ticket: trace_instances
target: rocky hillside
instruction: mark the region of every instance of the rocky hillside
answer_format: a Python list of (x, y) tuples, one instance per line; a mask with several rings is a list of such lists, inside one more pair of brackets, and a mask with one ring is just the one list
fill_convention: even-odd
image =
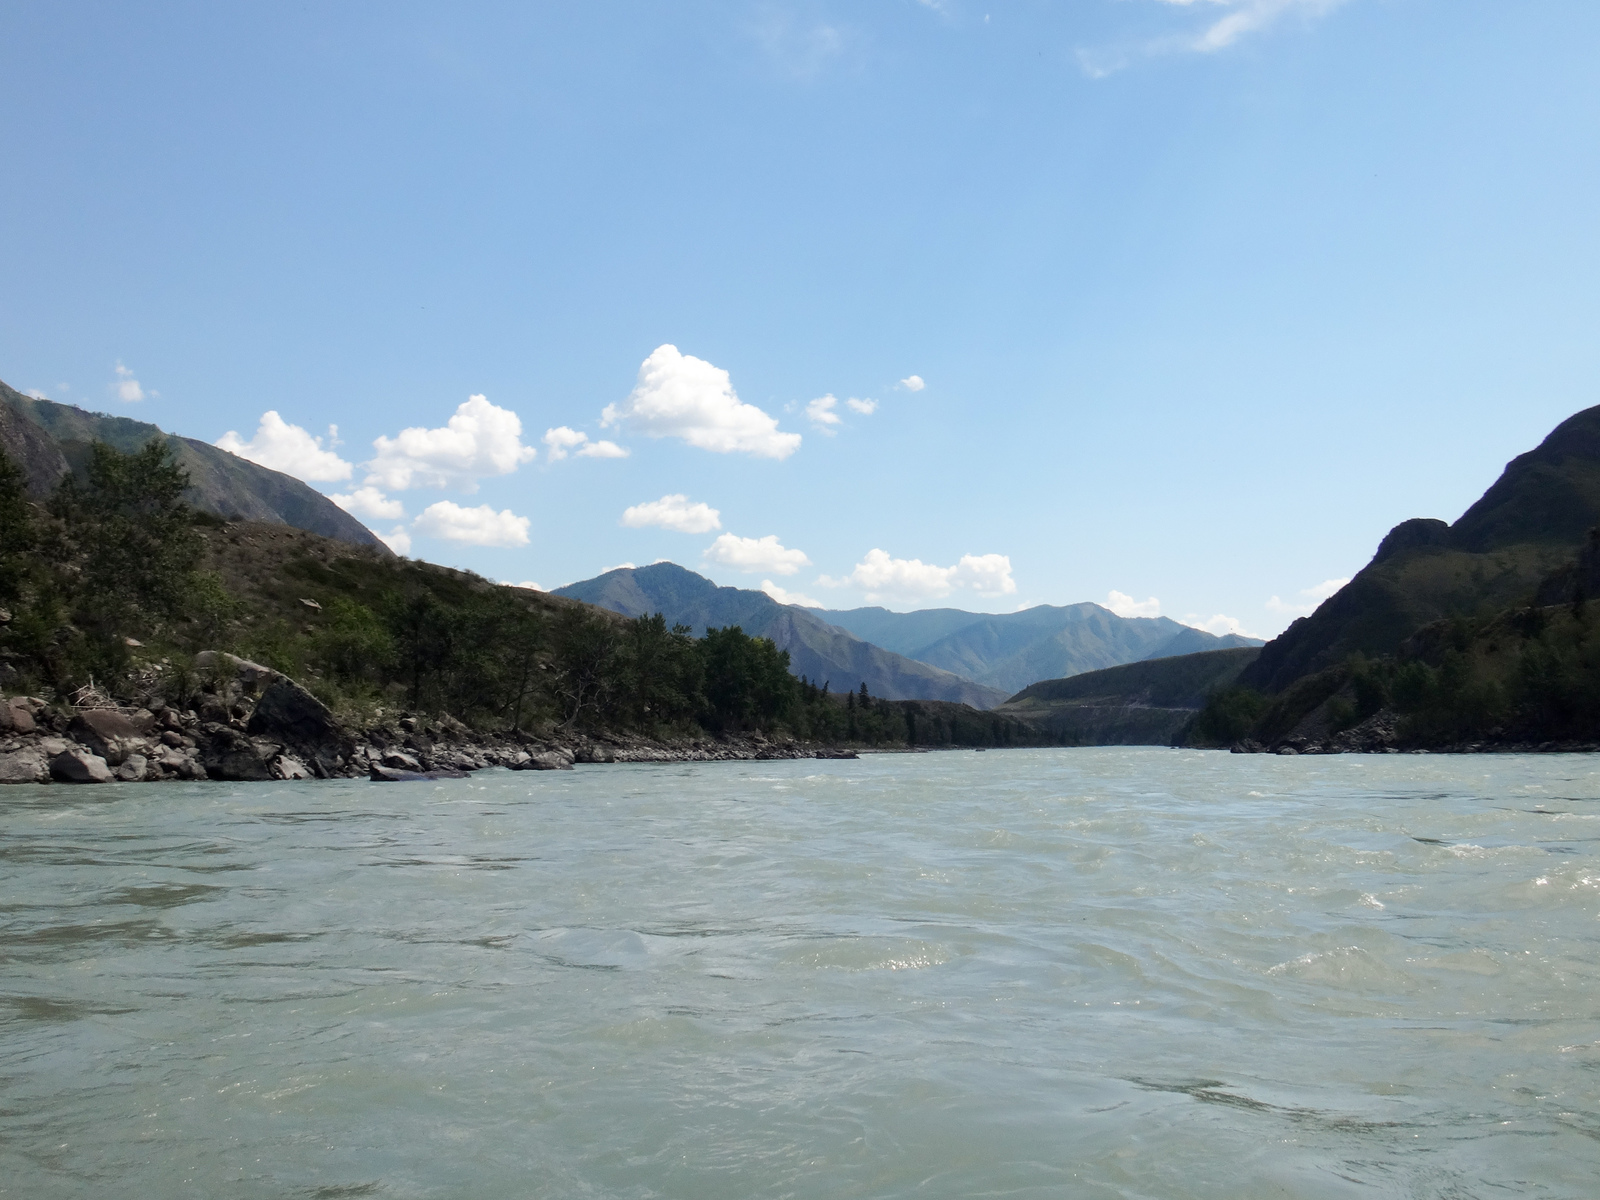
[(1034, 684), (995, 709), (996, 713), (1026, 721), (1062, 739), (1066, 744), (1085, 745), (1137, 744), (1170, 746), (1199, 713), (1212, 693), (1233, 686), (1239, 675), (1261, 653), (1257, 647), (1218, 650), (1143, 661)]
[(709, 627), (739, 626), (749, 635), (772, 639), (780, 649), (789, 651), (792, 671), (838, 692), (855, 691), (865, 682), (872, 695), (889, 699), (945, 700), (988, 710), (1006, 699), (1007, 693), (884, 649), (828, 623), (811, 610), (780, 604), (762, 592), (720, 586), (673, 563), (659, 563), (641, 568), (622, 568), (555, 590), (554, 595), (576, 599), (629, 616), (662, 613), (669, 624), (684, 624), (700, 635)]
[(286, 525), (389, 553), (376, 535), (322, 494), (291, 476), (258, 465), (200, 440), (169, 435), (152, 424), (28, 397), (0, 382), (0, 448), (24, 471), (31, 495), (41, 499), (68, 473), (81, 468), (91, 442), (100, 441), (129, 452), (156, 438), (172, 447), (175, 459), (190, 475), (191, 487), (186, 499), (198, 510), (229, 520), (244, 520)]
[(1569, 566), (1600, 521), (1600, 406), (1582, 411), (1560, 424), (1538, 447), (1510, 461), (1499, 480), (1453, 524), (1425, 517), (1400, 523), (1383, 539), (1372, 561), (1341, 590), (1265, 646), (1260, 657), (1242, 676), (1242, 684), (1272, 695), (1285, 690), (1297, 680), (1336, 665), (1353, 653), (1375, 656), (1392, 655), (1418, 630), (1443, 618), (1484, 616), (1532, 599), (1546, 577)]

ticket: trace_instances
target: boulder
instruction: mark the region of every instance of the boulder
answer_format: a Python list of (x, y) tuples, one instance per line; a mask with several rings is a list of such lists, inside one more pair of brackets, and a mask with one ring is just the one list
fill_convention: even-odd
[(212, 724), (206, 728), (209, 739), (200, 757), (206, 776), (214, 780), (235, 781), (266, 781), (272, 779), (268, 756), (246, 736), (230, 728)]
[(514, 770), (573, 770), (573, 758), (563, 751), (556, 751), (546, 751), (529, 755), (525, 761), (513, 762), (510, 767)]
[(70, 783), (100, 783), (111, 782), (114, 776), (105, 759), (82, 747), (69, 747), (50, 760), (50, 772), (53, 778)]
[(25, 735), (35, 732), (37, 727), (31, 708), (27, 700), (22, 697), (14, 697), (8, 700), (0, 701), (0, 732), (10, 732), (19, 735)]
[(390, 749), (383, 752), (381, 759), (382, 764), (390, 768), (405, 771), (417, 772), (422, 770), (422, 766), (418, 759), (406, 752), (395, 749)]
[(133, 753), (128, 755), (122, 764), (115, 769), (114, 773), (117, 779), (128, 782), (143, 782), (147, 776), (148, 760), (141, 754)]
[(197, 670), (213, 674), (219, 679), (227, 677), (237, 681), (245, 693), (253, 695), (278, 680), (285, 678), (281, 673), (269, 667), (221, 651), (207, 650), (195, 654), (193, 665)]
[(17, 783), (44, 783), (50, 779), (49, 764), (44, 754), (36, 747), (26, 747), (10, 753), (0, 754), (0, 784)]
[(301, 760), (287, 754), (281, 754), (272, 764), (272, 771), (275, 778), (286, 780), (304, 780), (313, 778), (312, 774)]
[(91, 709), (78, 712), (67, 728), (68, 736), (85, 746), (112, 766), (121, 765), (130, 754), (141, 754), (149, 750), (149, 742), (140, 726), (121, 712), (111, 709)]
[(246, 728), (252, 736), (273, 738), (307, 760), (321, 758), (328, 769), (337, 759), (349, 757), (353, 750), (351, 740), (324, 704), (303, 687), (286, 677), (280, 676), (268, 685), (256, 703)]
[(441, 770), (421, 772), (398, 769), (374, 764), (370, 769), (370, 779), (375, 782), (399, 782), (418, 781), (453, 778), (471, 778), (466, 772), (450, 770)]

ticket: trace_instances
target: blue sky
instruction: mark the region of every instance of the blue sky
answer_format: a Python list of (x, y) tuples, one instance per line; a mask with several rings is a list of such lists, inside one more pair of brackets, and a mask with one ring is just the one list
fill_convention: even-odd
[(0, 377), (15, 387), (239, 447), (343, 497), (416, 556), (552, 587), (621, 563), (669, 558), (725, 582), (814, 598), (831, 607), (948, 605), (993, 611), (1087, 600), (1267, 635), (1367, 561), (1386, 529), (1412, 515), (1453, 518), (1560, 419), (1599, 401), (1600, 6), (1559, 0), (1014, 0), (405, 5), (11, 4), (0, 11), (4, 65)]

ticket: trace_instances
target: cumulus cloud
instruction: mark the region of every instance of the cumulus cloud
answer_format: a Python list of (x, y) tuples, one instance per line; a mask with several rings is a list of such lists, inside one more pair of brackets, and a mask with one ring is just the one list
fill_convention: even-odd
[(996, 596), (1014, 593), (1016, 589), (1009, 557), (1001, 554), (965, 555), (953, 566), (943, 567), (916, 559), (898, 559), (876, 548), (867, 553), (848, 576), (836, 579), (823, 575), (817, 582), (829, 587), (854, 586), (863, 590), (868, 600), (874, 602), (881, 600), (914, 601), (940, 598), (959, 588), (966, 588), (984, 596)]
[(811, 565), (809, 558), (801, 551), (783, 547), (775, 534), (759, 538), (744, 538), (725, 532), (703, 553), (706, 560), (752, 574), (769, 573), (781, 575), (793, 575), (802, 567)]
[(1136, 601), (1133, 596), (1112, 589), (1109, 593), (1105, 606), (1118, 616), (1128, 618), (1152, 618), (1160, 616), (1160, 603), (1157, 598), (1151, 597), (1144, 601)]
[(1271, 612), (1294, 616), (1307, 615), (1314, 611), (1320, 604), (1351, 581), (1347, 578), (1326, 580), (1310, 588), (1301, 589), (1297, 595), (1302, 598), (1298, 603), (1285, 602), (1278, 595), (1273, 595), (1264, 606)]
[(411, 536), (404, 526), (397, 526), (387, 535), (378, 535), (381, 541), (385, 544), (395, 553), (402, 556), (408, 555), (411, 548)]
[(48, 399), (47, 395), (42, 391), (37, 389), (28, 389), (23, 393), (27, 396), (36, 400), (44, 400)]
[(548, 429), (542, 438), (547, 447), (547, 458), (551, 461), (558, 461), (567, 457), (569, 452), (574, 452), (580, 457), (614, 458), (627, 457), (631, 452), (613, 442), (604, 440), (591, 441), (586, 433), (562, 426)]
[(674, 345), (666, 344), (657, 348), (641, 365), (635, 388), (621, 405), (609, 405), (603, 410), (601, 424), (606, 428), (628, 426), (652, 438), (677, 437), (696, 447), (719, 453), (744, 453), (783, 460), (800, 447), (801, 435), (778, 431), (777, 420), (757, 407), (740, 401), (732, 386), (728, 372), (698, 358), (681, 354)]
[(468, 508), (449, 501), (439, 501), (423, 510), (411, 527), (415, 532), (448, 540), (483, 546), (519, 546), (528, 544), (529, 518), (517, 516), (508, 509), (496, 512), (489, 504)]
[(147, 394), (153, 396), (159, 393), (152, 392), (146, 393), (132, 370), (128, 368), (119, 360), (114, 368), (117, 379), (111, 386), (114, 393), (119, 400), (126, 403), (132, 403), (144, 400)]
[(636, 564), (630, 561), (626, 561), (610, 567), (603, 568), (598, 574), (603, 575), (614, 571), (628, 569), (636, 569)]
[(1192, 614), (1184, 617), (1182, 623), (1218, 636), (1233, 634), (1251, 638), (1259, 636), (1246, 631), (1238, 619), (1221, 614), (1205, 618)]
[(720, 512), (703, 502), (690, 502), (685, 494), (668, 494), (658, 500), (627, 507), (622, 515), (621, 524), (631, 528), (656, 527), (684, 533), (702, 533), (721, 528)]
[(488, 402), (485, 396), (478, 393), (460, 405), (443, 428), (410, 427), (402, 430), (394, 439), (382, 436), (374, 440), (375, 457), (365, 465), (370, 472), (364, 482), (390, 490), (404, 490), (414, 487), (456, 487), (469, 493), (477, 490), (478, 479), (508, 474), (537, 455), (535, 447), (521, 445), (522, 424), (516, 413)]
[(510, 581), (501, 581), (502, 586), (512, 587), (517, 588), (536, 591), (545, 591), (546, 589), (536, 582), (530, 580), (526, 580), (519, 583), (514, 583)]
[(330, 482), (352, 478), (353, 466), (336, 454), (337, 426), (330, 425), (325, 446), (323, 438), (313, 435), (300, 426), (285, 422), (276, 410), (267, 410), (260, 418), (256, 432), (248, 442), (235, 431), (228, 431), (214, 443), (222, 449), (263, 466), (288, 474), (307, 482)]
[(868, 416), (877, 410), (878, 402), (872, 399), (860, 399), (852, 397), (846, 400), (847, 406), (856, 413)]
[(802, 593), (788, 591), (769, 579), (762, 582), (760, 590), (781, 604), (813, 608), (821, 608), (825, 607), (822, 602)]
[(913, 393), (923, 391), (926, 385), (924, 380), (919, 375), (913, 374), (899, 381), (898, 387)]
[(348, 494), (332, 494), (328, 497), (337, 505), (358, 518), (370, 520), (391, 520), (402, 519), (405, 515), (403, 502), (388, 497), (379, 489), (365, 485)]

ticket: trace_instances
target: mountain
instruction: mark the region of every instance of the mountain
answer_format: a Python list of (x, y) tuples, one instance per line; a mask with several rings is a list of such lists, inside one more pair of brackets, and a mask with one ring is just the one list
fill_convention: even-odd
[(689, 625), (699, 636), (708, 627), (740, 626), (747, 634), (768, 638), (790, 654), (792, 672), (828, 685), (836, 692), (858, 689), (865, 681), (871, 694), (888, 699), (947, 700), (989, 710), (1006, 699), (1007, 693), (881, 648), (844, 629), (831, 625), (810, 610), (780, 604), (762, 592), (721, 586), (670, 562), (639, 568), (622, 568), (553, 591), (555, 595), (581, 600), (631, 617), (661, 612), (669, 623)]
[(1214, 691), (1231, 686), (1240, 674), (1261, 652), (1258, 646), (1216, 650), (1131, 663), (1034, 684), (999, 706), (996, 713), (1028, 722), (1072, 744), (1139, 744), (1170, 745)]
[(1510, 461), (1498, 481), (1453, 524), (1422, 518), (1401, 522), (1383, 539), (1372, 561), (1310, 616), (1299, 619), (1268, 645), (1240, 678), (1240, 683), (1267, 693), (1281, 692), (1299, 679), (1344, 661), (1354, 652), (1377, 657), (1395, 653), (1408, 638), (1428, 624), (1450, 617), (1481, 616), (1533, 600), (1542, 582), (1554, 572), (1569, 568), (1600, 520), (1600, 408), (1586, 409), (1558, 425), (1538, 447)]
[(851, 610), (810, 610), (826, 621), (885, 648), (1012, 694), (1036, 681), (1061, 678), (1129, 662), (1222, 649), (1262, 645), (1261, 641), (1230, 634), (1222, 638), (1165, 618), (1124, 618), (1095, 603), (1084, 603), (1067, 606), (1040, 606), (1009, 614), (978, 614), (948, 608), (900, 614), (876, 606)]
[(164, 439), (173, 450), (175, 460), (189, 472), (193, 484), (186, 498), (196, 508), (223, 518), (287, 525), (349, 543), (376, 548), (382, 554), (390, 553), (376, 535), (322, 494), (291, 476), (258, 465), (202, 441), (167, 434), (155, 425), (28, 397), (0, 382), (0, 446), (22, 470), (34, 497), (45, 496), (65, 474), (84, 465), (90, 443), (101, 440), (123, 451), (135, 450), (152, 439)]

